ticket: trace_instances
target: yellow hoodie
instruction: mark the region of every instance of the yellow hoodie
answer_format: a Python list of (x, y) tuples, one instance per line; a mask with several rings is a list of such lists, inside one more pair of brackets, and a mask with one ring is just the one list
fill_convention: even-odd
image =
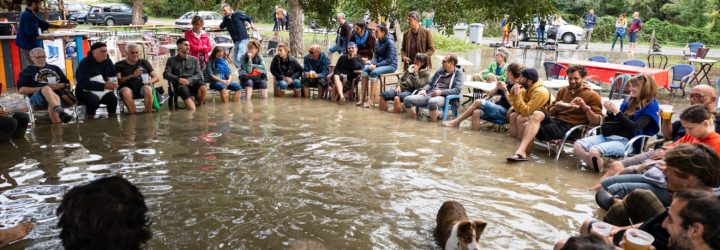
[(531, 86), (528, 90), (524, 91), (519, 91), (518, 96), (509, 95), (509, 100), (514, 110), (523, 116), (529, 116), (533, 112), (539, 110), (543, 111), (547, 111), (549, 107), (552, 102), (550, 93), (548, 89), (543, 84), (542, 80), (538, 80), (539, 81)]

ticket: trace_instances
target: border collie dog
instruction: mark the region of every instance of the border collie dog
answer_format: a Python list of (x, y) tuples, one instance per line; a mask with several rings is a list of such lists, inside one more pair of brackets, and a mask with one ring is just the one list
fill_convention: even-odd
[(441, 207), (438, 212), (436, 220), (436, 226), (434, 236), (437, 243), (445, 250), (454, 250), (458, 249), (465, 250), (475, 250), (479, 249), (479, 239), (488, 223), (478, 220), (469, 220), (463, 205), (456, 201), (446, 201)]

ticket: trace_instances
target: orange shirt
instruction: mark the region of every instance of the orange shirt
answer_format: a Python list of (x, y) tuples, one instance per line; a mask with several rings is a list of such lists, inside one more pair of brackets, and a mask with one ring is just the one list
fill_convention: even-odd
[(678, 140), (668, 145), (667, 144), (667, 148), (671, 148), (679, 144), (688, 143), (696, 143), (694, 144), (700, 143), (704, 144), (714, 149), (716, 153), (720, 154), (720, 136), (717, 132), (713, 132), (703, 139), (693, 137), (687, 134)]

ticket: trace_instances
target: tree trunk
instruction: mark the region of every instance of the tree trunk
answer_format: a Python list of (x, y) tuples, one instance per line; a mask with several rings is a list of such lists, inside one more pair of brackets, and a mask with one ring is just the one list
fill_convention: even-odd
[(303, 32), (302, 7), (299, 0), (288, 0), (288, 7), (290, 11), (289, 16), (289, 24), (288, 31), (289, 29), (290, 51), (291, 54), (297, 56), (301, 56), (304, 50), (303, 37)]
[(132, 11), (133, 12), (132, 23), (134, 25), (142, 25), (144, 24), (143, 15), (143, 5), (142, 0), (133, 0)]

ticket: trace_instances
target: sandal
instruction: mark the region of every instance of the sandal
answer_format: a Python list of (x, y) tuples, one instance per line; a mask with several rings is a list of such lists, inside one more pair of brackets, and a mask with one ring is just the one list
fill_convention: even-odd
[(509, 162), (516, 162), (527, 161), (528, 159), (519, 154), (515, 154), (515, 155), (508, 157), (505, 159)]

